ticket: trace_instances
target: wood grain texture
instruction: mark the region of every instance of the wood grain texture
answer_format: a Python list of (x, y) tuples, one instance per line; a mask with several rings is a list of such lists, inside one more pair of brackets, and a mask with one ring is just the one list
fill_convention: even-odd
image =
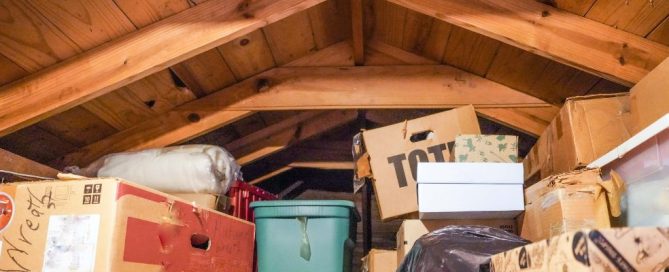
[(303, 11), (270, 25), (266, 26), (263, 30), (275, 61), (277, 65), (282, 65), (299, 58), (317, 49), (314, 38), (307, 11)]
[(374, 21), (372, 38), (379, 40), (387, 44), (400, 48), (402, 48), (403, 42), (403, 37), (407, 11), (407, 9), (383, 0), (370, 0), (372, 3), (372, 9), (374, 12)]
[(588, 12), (596, 0), (550, 0), (541, 2), (546, 2), (557, 8), (571, 12), (578, 15), (583, 16)]
[[(0, 53), (28, 72), (33, 72), (72, 56), (83, 51), (60, 30), (26, 1), (0, 1), (0, 8), (2, 15), (0, 22)], [(32, 35), (25, 35), (28, 33)]]
[(48, 163), (62, 155), (76, 150), (75, 146), (44, 130), (37, 126), (30, 126), (9, 135), (0, 138), (0, 148), (4, 149), (16, 154), (38, 162), (52, 166)]
[(86, 109), (79, 106), (59, 114), (46, 119), (36, 124), (40, 128), (52, 134), (77, 147), (82, 147), (107, 137), (117, 132), (117, 130), (106, 122)]
[(0, 86), (4, 85), (8, 83), (16, 80), (23, 77), (29, 73), (7, 58), (0, 54)]
[(352, 43), (349, 41), (343, 41), (330, 46), (324, 49), (313, 52), (303, 58), (298, 59), (284, 65), (284, 67), (325, 67), (332, 66), (330, 67), (345, 66), (354, 66), (354, 61)]
[(318, 49), (322, 49), (351, 37), (351, 27), (349, 27), (351, 23), (351, 0), (329, 0), (307, 10), (313, 34), (315, 44)]
[(645, 39), (630, 33), (530, 0), (482, 0), (478, 1), (458, 0), (450, 1), (428, 0), (389, 0), (389, 1), (419, 12), (427, 14), (444, 21), (487, 36), (511, 45), (625, 85), (633, 85), (661, 61), (669, 55), (669, 47)]
[(144, 0), (140, 1), (134, 0), (112, 0), (125, 14), (137, 28), (142, 28), (150, 24), (168, 17), (185, 10), (191, 7), (188, 0)]
[(50, 167), (34, 161), (28, 159), (15, 154), (3, 149), (0, 149), (0, 170), (9, 171), (26, 174), (55, 179), (58, 172), (57, 170)]
[(669, 45), (669, 15), (662, 23), (647, 36), (648, 39), (652, 40), (665, 45)]
[(50, 0), (28, 0), (29, 5), (44, 16), (78, 46), (81, 50), (87, 50), (99, 45), (136, 30), (135, 26), (128, 19), (125, 15), (112, 1), (106, 0), (72, 1)]
[(257, 30), (240, 37), (219, 47), (218, 48), (237, 80), (243, 80), (253, 75), (274, 67), (275, 63), (266, 39), (261, 30)]
[[(275, 1), (263, 0), (251, 4), (240, 11), (237, 1), (209, 1), (170, 17), (137, 31), (40, 72), (31, 75), (0, 89), (0, 131), (0, 135), (4, 135), (96, 97), (181, 61), (213, 48), (219, 45), (320, 3), (322, 0), (289, 0)], [(252, 18), (244, 18), (242, 14), (253, 14)], [(25, 107), (35, 108), (33, 111), (23, 111)], [(184, 44), (183, 40), (190, 41)]]
[(486, 36), (457, 27), (453, 26), (444, 52), (442, 62), (481, 76), (485, 76), (500, 46), (500, 42)]
[(236, 82), (236, 78), (230, 69), (220, 53), (217, 49), (212, 49), (176, 65), (170, 67), (176, 74), (197, 97), (202, 97), (228, 86)]
[(351, 0), (351, 21), (353, 53), (354, 61), (356, 65), (362, 65), (365, 63), (364, 52), (365, 47), (364, 20), (364, 11), (363, 0)]
[(664, 20), (669, 13), (669, 1), (646, 1), (640, 0), (620, 1), (603, 0), (596, 1), (587, 13), (585, 17), (611, 26), (640, 36), (645, 36), (651, 32), (654, 28)]

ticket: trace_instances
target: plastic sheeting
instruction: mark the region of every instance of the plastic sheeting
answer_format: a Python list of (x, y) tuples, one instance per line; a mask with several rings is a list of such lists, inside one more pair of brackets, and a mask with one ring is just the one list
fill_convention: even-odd
[(530, 243), (530, 242), (504, 230), (482, 226), (448, 226), (424, 235), (417, 240), (398, 268), (397, 272), (418, 272), (459, 271), (490, 271), (490, 256)]
[(101, 158), (82, 171), (89, 174), (93, 173), (99, 177), (119, 177), (167, 193), (208, 193), (217, 194), (227, 192), (232, 182), (241, 178), (240, 168), (230, 153), (220, 147), (211, 145), (184, 145), (171, 147), (130, 152), (111, 154)]

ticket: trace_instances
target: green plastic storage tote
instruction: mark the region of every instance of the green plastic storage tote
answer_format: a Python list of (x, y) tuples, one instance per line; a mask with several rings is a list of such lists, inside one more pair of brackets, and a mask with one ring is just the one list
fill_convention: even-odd
[(353, 203), (349, 201), (333, 200), (322, 201), (318, 200), (280, 200), (272, 201), (253, 202), (250, 206), (254, 210), (256, 227), (258, 266), (258, 272), (290, 271), (295, 272), (351, 272), (352, 253), (355, 245), (356, 225), (359, 217)]

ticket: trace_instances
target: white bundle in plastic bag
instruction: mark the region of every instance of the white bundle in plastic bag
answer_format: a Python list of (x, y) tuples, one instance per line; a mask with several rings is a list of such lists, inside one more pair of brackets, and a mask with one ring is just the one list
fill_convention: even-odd
[(185, 145), (156, 149), (152, 149), (135, 152), (126, 152), (107, 155), (90, 165), (86, 171), (96, 171), (98, 177), (118, 177), (168, 193), (208, 193), (217, 194), (226, 192), (233, 181), (240, 177), (239, 166), (230, 153), (220, 147), (211, 145)]

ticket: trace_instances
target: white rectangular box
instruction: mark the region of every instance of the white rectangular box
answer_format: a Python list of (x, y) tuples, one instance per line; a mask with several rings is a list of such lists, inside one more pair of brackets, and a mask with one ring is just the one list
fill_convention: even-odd
[(523, 165), (519, 163), (419, 163), (417, 169), (418, 197), (419, 215), (420, 219), (493, 219), (514, 218), (524, 210), (523, 177)]

